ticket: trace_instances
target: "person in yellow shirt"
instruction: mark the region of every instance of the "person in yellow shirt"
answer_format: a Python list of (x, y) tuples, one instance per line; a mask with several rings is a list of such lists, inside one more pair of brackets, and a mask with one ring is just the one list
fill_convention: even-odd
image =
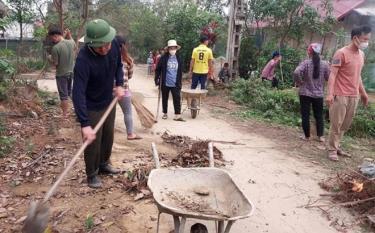
[(207, 47), (209, 43), (209, 41), (208, 37), (203, 35), (200, 39), (200, 45), (193, 50), (192, 56), (190, 64), (190, 69), (189, 71), (192, 78), (192, 82), (191, 89), (196, 89), (198, 85), (198, 83), (200, 83), (201, 89), (206, 89), (206, 85), (207, 77), (212, 78), (213, 70), (213, 54), (211, 49)]

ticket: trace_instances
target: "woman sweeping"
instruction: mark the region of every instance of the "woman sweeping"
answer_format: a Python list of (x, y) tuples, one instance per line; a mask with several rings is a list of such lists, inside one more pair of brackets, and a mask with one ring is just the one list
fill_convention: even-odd
[(173, 102), (175, 113), (174, 120), (179, 121), (185, 121), (181, 116), (181, 98), (182, 76), (182, 61), (180, 57), (176, 53), (180, 47), (175, 40), (169, 40), (166, 48), (167, 52), (161, 57), (157, 65), (155, 73), (155, 85), (161, 85), (161, 87), (163, 115), (162, 119), (168, 119), (168, 103), (169, 93), (172, 93)]
[(124, 80), (125, 94), (124, 98), (120, 99), (118, 102), (121, 107), (122, 110), (124, 115), (124, 122), (126, 127), (127, 133), (127, 139), (130, 140), (137, 140), (142, 139), (142, 138), (134, 133), (133, 128), (132, 108), (131, 97), (131, 93), (130, 95), (128, 80), (132, 78), (133, 72), (133, 67), (134, 65), (133, 60), (129, 55), (127, 50), (127, 46), (125, 38), (122, 36), (117, 35), (116, 37), (115, 37), (120, 46), (121, 50), (121, 56), (124, 67), (124, 73), (125, 75)]
[(316, 129), (318, 141), (324, 142), (324, 131), (323, 108), (324, 86), (325, 82), (328, 81), (330, 71), (329, 68), (328, 62), (321, 60), (320, 56), (322, 45), (317, 43), (314, 43), (309, 45), (307, 52), (310, 58), (300, 63), (294, 72), (294, 81), (299, 87), (300, 107), (302, 122), (302, 126), (304, 133), (303, 139), (308, 140), (310, 139), (310, 109), (312, 105), (314, 117), (316, 122)]

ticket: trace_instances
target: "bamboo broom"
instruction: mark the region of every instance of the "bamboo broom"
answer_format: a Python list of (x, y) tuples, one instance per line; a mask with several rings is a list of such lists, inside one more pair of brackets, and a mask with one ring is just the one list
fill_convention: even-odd
[(147, 128), (151, 128), (156, 122), (155, 117), (137, 98), (131, 98), (132, 103), (136, 111), (140, 121), (143, 127)]

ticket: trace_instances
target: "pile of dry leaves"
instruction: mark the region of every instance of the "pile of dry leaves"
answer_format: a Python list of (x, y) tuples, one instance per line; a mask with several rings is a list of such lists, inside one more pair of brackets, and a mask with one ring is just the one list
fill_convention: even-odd
[[(172, 164), (175, 165), (183, 167), (208, 167), (209, 165), (208, 147), (209, 141), (196, 141), (177, 155), (177, 157), (172, 160)], [(223, 155), (221, 151), (215, 147), (213, 149), (215, 162), (215, 166), (225, 166), (225, 160), (223, 159)]]
[(151, 194), (149, 190), (148, 191), (147, 183), (149, 175), (154, 166), (153, 164), (144, 164), (146, 165), (141, 165), (136, 167), (132, 170), (127, 172), (125, 175), (125, 179), (119, 179), (118, 182), (121, 182), (124, 186), (125, 191), (132, 194), (137, 194), (134, 198), (136, 201), (150, 196)]
[(161, 135), (161, 137), (165, 143), (171, 144), (177, 147), (177, 148), (181, 148), (185, 149), (189, 147), (194, 141), (194, 140), (189, 137), (185, 136), (175, 135), (170, 135), (167, 130)]
[[(209, 141), (203, 140), (195, 140), (187, 136), (171, 135), (166, 131), (162, 135), (162, 139), (167, 143), (175, 145), (177, 148), (181, 148), (179, 154), (171, 161), (171, 165), (175, 166), (186, 167), (208, 167), (209, 165), (208, 147)], [(225, 166), (225, 161), (222, 153), (218, 148), (214, 146), (213, 151), (215, 162), (215, 166)]]

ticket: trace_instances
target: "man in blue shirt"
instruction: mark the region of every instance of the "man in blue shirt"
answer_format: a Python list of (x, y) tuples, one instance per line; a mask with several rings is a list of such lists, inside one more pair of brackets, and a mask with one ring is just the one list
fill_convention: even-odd
[(181, 48), (177, 43), (176, 40), (169, 40), (166, 48), (167, 52), (161, 57), (157, 65), (155, 73), (155, 85), (161, 85), (162, 101), (163, 111), (163, 115), (162, 119), (167, 119), (168, 117), (167, 113), (168, 109), (168, 103), (169, 93), (171, 92), (172, 94), (175, 113), (175, 117), (174, 120), (179, 121), (185, 121), (181, 116), (181, 98), (182, 76), (182, 66), (183, 64), (179, 56), (176, 54), (177, 50)]
[[(114, 39), (116, 32), (106, 21), (99, 19), (91, 20), (87, 25), (85, 38), (84, 36), (85, 45), (79, 52), (74, 69), (73, 101), (75, 110), (80, 123), (83, 139), (89, 141), (90, 145), (87, 148), (84, 153), (88, 186), (92, 188), (99, 188), (103, 185), (98, 177), (98, 173), (113, 174), (120, 172), (110, 165), (110, 158), (113, 144), (114, 132), (115, 108), (110, 113), (103, 125), (95, 135), (93, 129), (98, 122), (113, 99), (113, 91), (114, 89), (116, 98), (121, 98), (125, 95), (122, 87), (124, 82), (124, 76), (119, 44)], [(116, 87), (113, 89), (114, 82)]]

